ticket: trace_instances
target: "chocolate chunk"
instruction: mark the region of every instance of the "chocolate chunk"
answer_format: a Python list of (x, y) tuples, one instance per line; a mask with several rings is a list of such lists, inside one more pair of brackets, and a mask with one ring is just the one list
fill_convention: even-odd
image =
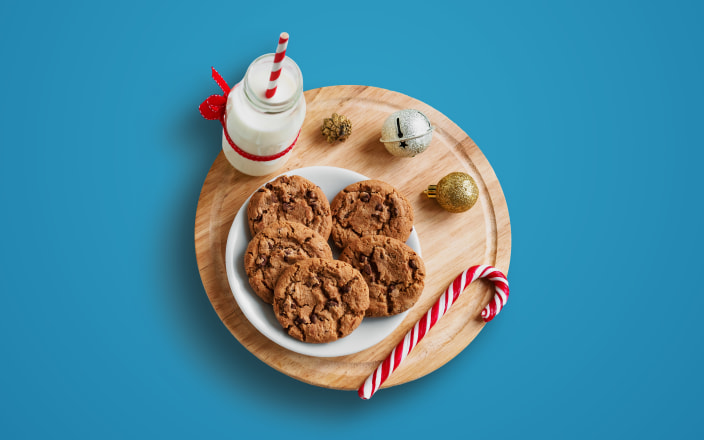
[(261, 267), (265, 267), (267, 264), (269, 260), (269, 257), (265, 255), (259, 255), (256, 260), (256, 262), (257, 266)]

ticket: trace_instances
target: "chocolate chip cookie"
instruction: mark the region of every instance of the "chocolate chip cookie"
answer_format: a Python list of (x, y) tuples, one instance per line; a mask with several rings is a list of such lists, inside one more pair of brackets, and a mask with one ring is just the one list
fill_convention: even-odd
[(349, 185), (336, 195), (331, 204), (333, 222), (331, 235), (336, 246), (344, 248), (352, 241), (367, 235), (383, 235), (398, 239), (405, 242), (410, 235), (413, 226), (414, 216), (412, 207), (408, 199), (389, 184), (378, 180), (366, 180)]
[(330, 205), (322, 189), (310, 181), (300, 176), (289, 176), (283, 175), (268, 183), (256, 191), (250, 199), (247, 210), (247, 214), (250, 230), (252, 236), (273, 223), (282, 220), (300, 223), (316, 231), (327, 240), (329, 237), (332, 224)]
[(351, 242), (341, 253), (339, 259), (351, 264), (361, 272), (369, 287), (370, 305), (366, 312), (366, 317), (378, 317), (394, 315), (407, 310), (413, 306), (420, 296), (424, 288), (425, 270), (424, 262), (414, 250), (399, 240), (390, 237), (378, 236), (366, 236)]
[(278, 321), (289, 335), (304, 342), (315, 343), (331, 342), (350, 334), (361, 322), (369, 305), (368, 287), (361, 274), (349, 264), (338, 260), (316, 259), (308, 259), (299, 262), (284, 270), (277, 281), (274, 293), (273, 309)]
[(274, 288), (279, 276), (283, 270), (304, 259), (311, 258), (321, 258), (332, 259), (332, 252), (326, 240), (319, 234), (313, 230), (299, 223), (289, 222), (277, 222), (257, 233), (248, 245), (244, 257), (244, 266), (251, 286), (254, 291), (261, 299), (270, 304), (273, 302)]

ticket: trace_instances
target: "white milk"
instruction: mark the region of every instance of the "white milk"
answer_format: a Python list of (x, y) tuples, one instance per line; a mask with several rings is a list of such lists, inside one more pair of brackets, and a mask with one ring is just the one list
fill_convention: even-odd
[[(266, 54), (256, 59), (249, 67), (242, 81), (235, 86), (228, 95), (225, 118), (227, 130), (233, 142), (241, 149), (248, 153), (258, 156), (271, 156), (286, 150), (296, 139), (305, 117), (306, 109), (301, 72), (295, 62), (287, 56), (284, 60), (275, 95), (270, 99), (265, 97), (272, 66), (274, 54)], [(285, 164), (293, 149), (278, 159), (267, 161), (254, 161), (243, 156), (234, 150), (223, 133), (222, 143), (224, 154), (233, 167), (245, 174), (256, 176), (271, 174)]]

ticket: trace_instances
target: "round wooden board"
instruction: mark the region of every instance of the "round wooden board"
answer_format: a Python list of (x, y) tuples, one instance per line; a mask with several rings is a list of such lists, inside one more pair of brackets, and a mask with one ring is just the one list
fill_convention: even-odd
[[(245, 348), (271, 367), (301, 381), (318, 386), (346, 390), (357, 389), (461, 271), (474, 264), (491, 264), (506, 273), (509, 267), (511, 243), (510, 224), (506, 202), (499, 183), (489, 163), (477, 146), (457, 125), (435, 109), (411, 97), (384, 89), (365, 86), (332, 86), (306, 91), (307, 115), (297, 144), (286, 166), (270, 176), (252, 177), (239, 173), (231, 167), (221, 151), (204, 181), (197, 208), (195, 227), (195, 247), (200, 274), (207, 294), (215, 310), (226, 326)], [(314, 165), (342, 167), (390, 183), (407, 196), (414, 208), (416, 230), (419, 237), (427, 273), (423, 294), (398, 328), (383, 341), (363, 351), (351, 355), (329, 358), (310, 357), (282, 348), (258, 332), (243, 315), (230, 289), (226, 275), (225, 251), (229, 230), (235, 215), (252, 192), (280, 173)], [(468, 346), (485, 325), (479, 314), (494, 293), (489, 282), (478, 281), (468, 287), (448, 312), (416, 347), (382, 387), (389, 387), (417, 379), (439, 368)], [(384, 120), (395, 111), (412, 107), (423, 112), (436, 128), (429, 149), (414, 158), (401, 158), (390, 155), (379, 141)], [(422, 191), (452, 171), (464, 171), (473, 176), (481, 192), (477, 204), (467, 212), (456, 214), (445, 212)], [(352, 135), (345, 143), (328, 144), (320, 132), (322, 120), (335, 112), (346, 115), (353, 123)]]

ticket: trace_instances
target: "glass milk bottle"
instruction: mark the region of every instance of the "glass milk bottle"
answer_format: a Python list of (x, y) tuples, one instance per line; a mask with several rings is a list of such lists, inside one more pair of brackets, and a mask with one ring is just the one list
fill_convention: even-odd
[(265, 94), (274, 59), (274, 54), (266, 54), (253, 61), (242, 80), (230, 92), (227, 100), (222, 145), (225, 156), (234, 168), (247, 175), (260, 176), (272, 173), (284, 165), (291, 154), (292, 146), (296, 142), (305, 117), (306, 109), (301, 71), (295, 62), (289, 57), (284, 58), (276, 92), (272, 98), (266, 98)]

